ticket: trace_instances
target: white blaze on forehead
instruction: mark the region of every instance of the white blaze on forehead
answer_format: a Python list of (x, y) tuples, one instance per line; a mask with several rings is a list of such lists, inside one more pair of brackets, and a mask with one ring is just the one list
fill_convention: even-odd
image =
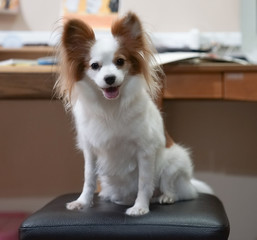
[(112, 62), (114, 55), (118, 49), (118, 43), (116, 39), (115, 40), (112, 36), (109, 36), (105, 37), (96, 41), (94, 45), (92, 46), (91, 51), (91, 61), (98, 61), (103, 63)]
[[(115, 55), (119, 49), (119, 45), (117, 40), (111, 36), (109, 37), (105, 37), (96, 41), (92, 47), (90, 53), (90, 58), (89, 65), (91, 66), (86, 71), (87, 76), (102, 90), (105, 97), (109, 99), (116, 99), (119, 95), (119, 87), (123, 82), (126, 71), (122, 68), (123, 69), (118, 68), (114, 62)], [(105, 79), (109, 76), (113, 76), (115, 79), (112, 84), (108, 84)], [(97, 68), (94, 70), (93, 63), (97, 63)]]

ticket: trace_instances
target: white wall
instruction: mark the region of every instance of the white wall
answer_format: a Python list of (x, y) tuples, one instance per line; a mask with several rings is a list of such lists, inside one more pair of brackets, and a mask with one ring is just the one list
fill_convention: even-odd
[(44, 31), (52, 31), (54, 27), (56, 21), (60, 18), (61, 14), (61, 6), (62, 0), (20, 0), (20, 7), (19, 11), (17, 15), (10, 15), (0, 14), (0, 30), (23, 30)]
[(154, 31), (162, 31), (185, 32), (189, 31), (193, 28), (197, 28), (203, 32), (222, 32), (226, 31), (231, 32), (235, 31), (240, 31), (239, 10), (240, 0), (214, 0), (216, 1), (208, 0), (156, 0), (122, 0), (120, 10), (121, 14), (130, 10), (135, 11)]
[[(162, 31), (185, 32), (189, 31), (193, 28), (197, 28), (203, 32), (222, 32), (226, 31), (231, 32), (236, 32), (240, 30), (239, 13), (239, 0), (214, 0), (216, 1), (208, 0), (133, 0), (121, 0), (120, 12), (122, 14), (130, 10), (132, 10), (139, 14), (151, 31)], [(0, 15), (0, 30), (46, 30), (51, 31), (55, 22), (60, 17), (60, 5), (63, 0), (20, 0), (21, 9), (18, 15), (14, 16)]]

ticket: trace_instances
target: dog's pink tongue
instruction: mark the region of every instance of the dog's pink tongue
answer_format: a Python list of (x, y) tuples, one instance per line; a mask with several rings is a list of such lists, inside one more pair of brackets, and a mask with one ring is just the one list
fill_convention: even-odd
[(119, 88), (117, 87), (111, 87), (104, 89), (104, 96), (108, 99), (116, 99), (114, 98), (118, 97), (119, 93)]

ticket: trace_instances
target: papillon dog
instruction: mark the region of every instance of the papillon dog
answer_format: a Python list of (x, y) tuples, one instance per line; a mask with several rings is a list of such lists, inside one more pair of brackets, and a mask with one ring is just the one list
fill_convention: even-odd
[(161, 204), (170, 204), (176, 201), (193, 199), (197, 197), (198, 192), (213, 193), (208, 184), (192, 179), (193, 170), (189, 152), (184, 148), (173, 141), (166, 132), (161, 114), (157, 104), (162, 88), (163, 74), (160, 66), (156, 64), (151, 43), (148, 36), (144, 31), (140, 20), (135, 14), (130, 12), (112, 25), (111, 34), (101, 39), (96, 39), (93, 29), (82, 21), (73, 19), (65, 22), (60, 43), (60, 76), (56, 84), (57, 91), (73, 114), (77, 135), (77, 145), (83, 152), (85, 161), (84, 180), (83, 190), (78, 199), (67, 204), (67, 210), (85, 210), (93, 205), (93, 198), (97, 184), (97, 178), (100, 182), (101, 188), (99, 195), (102, 199), (119, 204), (130, 205), (125, 214), (133, 216), (143, 215), (149, 212), (149, 206), (151, 202), (157, 202)]

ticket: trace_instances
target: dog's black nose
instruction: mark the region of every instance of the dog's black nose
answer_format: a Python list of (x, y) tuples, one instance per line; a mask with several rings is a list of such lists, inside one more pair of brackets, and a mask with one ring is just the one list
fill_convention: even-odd
[(109, 85), (111, 85), (115, 82), (116, 78), (114, 75), (110, 75), (108, 76), (107, 76), (104, 78), (105, 82)]

